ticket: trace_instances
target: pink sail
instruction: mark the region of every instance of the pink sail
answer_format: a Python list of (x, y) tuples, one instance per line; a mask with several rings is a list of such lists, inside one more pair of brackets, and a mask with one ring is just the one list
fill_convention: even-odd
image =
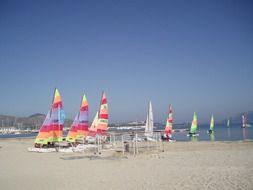
[(165, 129), (164, 133), (165, 131), (165, 134), (169, 135), (170, 134), (174, 131), (172, 129), (173, 121), (172, 108), (171, 104), (169, 107), (169, 111), (167, 120)]

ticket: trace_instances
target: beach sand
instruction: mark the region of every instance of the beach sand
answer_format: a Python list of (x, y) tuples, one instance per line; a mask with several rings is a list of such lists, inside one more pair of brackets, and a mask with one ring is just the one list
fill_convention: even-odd
[(129, 189), (177, 189), (181, 190), (190, 189), (198, 190), (207, 189), (253, 189), (253, 141), (237, 142), (187, 142), (165, 143), (164, 147), (166, 151), (162, 152), (143, 153), (136, 156), (129, 155), (121, 156), (115, 156), (111, 153), (102, 153), (102, 156), (92, 156), (82, 153), (36, 153), (28, 152), (27, 148), (33, 146), (33, 139), (9, 139), (0, 141), (0, 188), (4, 190), (15, 189), (33, 190), (58, 189), (64, 190), (85, 189), (104, 189), (108, 190)]

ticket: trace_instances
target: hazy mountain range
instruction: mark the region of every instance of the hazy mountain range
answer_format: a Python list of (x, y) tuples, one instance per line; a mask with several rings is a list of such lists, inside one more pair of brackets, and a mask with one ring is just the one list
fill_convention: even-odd
[[(6, 115), (0, 115), (0, 127), (14, 127), (12, 126), (22, 129), (28, 128), (35, 129), (39, 129), (43, 122), (45, 118), (45, 115), (43, 114), (37, 113), (26, 117), (18, 117)], [(230, 119), (230, 123), (233, 124), (240, 124), (242, 121), (242, 114), (246, 114), (248, 123), (253, 123), (253, 111), (249, 111), (244, 113), (239, 113), (232, 117), (227, 118), (219, 122), (220, 121), (216, 121), (216, 123), (226, 123), (227, 119)], [(64, 127), (70, 127), (73, 121), (72, 119), (65, 119)], [(138, 124), (134, 123), (132, 124), (131, 122), (129, 123), (124, 123), (124, 125), (143, 125), (145, 123), (141, 122), (137, 123)], [(122, 124), (116, 124), (112, 123), (109, 125), (114, 126), (119, 126)]]
[[(43, 122), (46, 116), (46, 115), (38, 113), (31, 115), (27, 117), (19, 117), (4, 115), (0, 115), (0, 127), (11, 127), (13, 126), (22, 129), (24, 128), (39, 129)], [(64, 122), (65, 127), (70, 127), (70, 124), (71, 126), (73, 120), (69, 119), (65, 119), (65, 124)]]

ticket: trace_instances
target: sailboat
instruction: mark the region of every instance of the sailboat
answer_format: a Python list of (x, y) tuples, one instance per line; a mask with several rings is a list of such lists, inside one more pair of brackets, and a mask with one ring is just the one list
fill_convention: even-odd
[(214, 132), (214, 116), (213, 115), (211, 116), (210, 127), (208, 133), (211, 134), (215, 133)]
[(194, 112), (193, 117), (192, 124), (191, 125), (190, 132), (186, 135), (189, 136), (199, 136), (199, 134), (197, 132), (197, 126), (198, 128), (197, 123), (197, 116), (196, 112)]
[(230, 127), (230, 120), (228, 118), (227, 123), (227, 127)]
[(63, 106), (61, 97), (59, 92), (57, 88), (55, 88), (54, 93), (51, 109), (49, 111), (43, 123), (35, 140), (35, 146), (36, 148), (47, 147), (54, 147), (56, 142), (59, 142), (58, 143), (63, 141), (63, 128), (65, 116), (63, 109)]
[(97, 128), (97, 133), (100, 134), (105, 134), (108, 130), (108, 105), (106, 96), (105, 92), (102, 92), (101, 100), (100, 103), (100, 107), (98, 115)]
[(94, 143), (96, 135), (100, 135), (104, 137), (104, 141), (106, 137), (106, 133), (108, 130), (108, 106), (107, 99), (105, 93), (106, 92), (102, 92), (102, 95), (100, 103), (100, 107), (99, 112), (97, 112), (91, 125), (88, 130), (88, 136), (86, 137), (86, 141), (89, 143)]
[(242, 118), (242, 128), (245, 128), (246, 126), (246, 117), (243, 113)]
[(247, 123), (247, 118), (246, 114), (242, 114), (242, 128), (251, 127), (251, 125)]
[(145, 131), (144, 135), (148, 138), (148, 137), (152, 137), (153, 135), (153, 114), (151, 101), (150, 100), (149, 104), (147, 116), (145, 127)]
[(176, 141), (171, 138), (173, 130), (172, 127), (173, 129), (173, 120), (172, 109), (172, 105), (170, 105), (169, 108), (168, 117), (166, 123), (165, 129), (164, 131), (164, 135), (162, 136), (162, 140), (174, 141)]
[(83, 141), (88, 132), (88, 103), (85, 95), (83, 95), (81, 102), (80, 109), (78, 113), (77, 113), (73, 122), (70, 129), (66, 139), (69, 142), (73, 143), (79, 141)]

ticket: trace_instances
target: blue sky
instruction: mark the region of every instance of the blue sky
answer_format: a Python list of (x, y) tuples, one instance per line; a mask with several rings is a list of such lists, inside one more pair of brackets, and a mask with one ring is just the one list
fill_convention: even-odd
[(224, 1), (220, 0), (164, 1), (155, 0), (117, 1), (66, 1), (62, 0), (51, 1), (47, 0), (35, 1), (10, 1), (0, 0), (0, 80), (1, 84), (0, 103), (0, 114), (24, 116), (39, 112), (45, 114), (50, 107), (54, 87), (58, 87), (64, 102), (64, 109), (68, 118), (73, 118), (79, 107), (80, 100), (83, 93), (87, 96), (90, 107), (90, 121), (98, 109), (101, 93), (104, 89), (108, 97), (111, 122), (119, 121), (144, 120), (146, 116), (148, 101), (152, 101), (155, 121), (165, 122), (169, 104), (173, 104), (175, 122), (191, 121), (194, 110), (198, 113), (199, 120), (203, 122), (207, 121), (213, 112), (217, 121), (235, 114), (253, 109), (253, 5), (252, 1), (238, 0)]

